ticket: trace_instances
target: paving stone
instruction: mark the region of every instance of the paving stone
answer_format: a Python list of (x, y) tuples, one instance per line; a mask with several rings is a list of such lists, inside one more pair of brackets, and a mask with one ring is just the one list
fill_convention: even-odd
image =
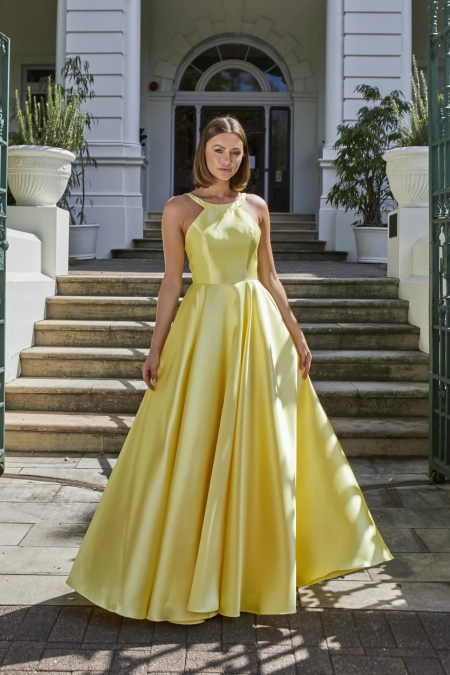
[(436, 652), (431, 646), (427, 648), (425, 646), (420, 649), (410, 648), (366, 648), (365, 651), (367, 656), (380, 657), (386, 657), (411, 658), (438, 657)]
[(105, 469), (112, 471), (118, 459), (117, 454), (106, 453), (102, 455), (90, 456), (85, 455), (78, 461), (77, 469), (96, 469), (100, 468)]
[(256, 643), (256, 638), (255, 617), (252, 613), (242, 612), (239, 617), (232, 617), (222, 616), (222, 643)]
[(89, 524), (96, 509), (97, 504), (69, 504), (47, 503), (22, 503), (18, 502), (11, 504), (6, 502), (1, 505), (2, 517), (2, 521), (10, 523), (35, 523), (39, 522), (60, 524), (63, 523), (85, 523)]
[(8, 523), (2, 522), (0, 525), (0, 542), (2, 546), (15, 546), (19, 545), (22, 540), (33, 525), (31, 524)]
[(19, 670), (26, 671), (35, 670), (38, 668), (39, 662), (44, 652), (46, 646), (45, 642), (14, 641), (8, 653), (4, 659), (2, 666), (2, 670), (10, 670), (14, 671)]
[(63, 502), (68, 503), (81, 503), (98, 502), (103, 494), (102, 492), (84, 488), (62, 485), (57, 493), (52, 499), (52, 503), (59, 503)]
[[(12, 605), (13, 606), (0, 606), (0, 635), (3, 640), (12, 640), (14, 637), (18, 627), (24, 619), (27, 613), (28, 609), (27, 607), (16, 606)], [(1, 596), (3, 602), (3, 596)]]
[(294, 647), (307, 646), (326, 648), (326, 644), (325, 635), (321, 619), (321, 613), (313, 610), (311, 611), (300, 610), (295, 614), (288, 615), (289, 624), (291, 629), (291, 639)]
[(167, 621), (154, 622), (153, 640), (153, 644), (173, 644), (186, 645), (187, 641), (187, 631), (188, 625), (174, 624)]
[(387, 657), (375, 658), (363, 656), (338, 655), (331, 657), (333, 663), (335, 675), (408, 675), (405, 664), (402, 659), (393, 657)]
[(151, 648), (146, 649), (134, 649), (120, 650), (116, 651), (114, 657), (110, 673), (113, 675), (146, 675), (151, 655)]
[(443, 668), (438, 658), (432, 658), (406, 658), (405, 661), (409, 675), (445, 675)]
[(222, 631), (222, 616), (219, 614), (210, 618), (201, 624), (187, 625), (187, 643), (191, 649), (194, 645), (216, 644), (220, 644)]
[(434, 552), (450, 553), (450, 529), (437, 528), (435, 529), (417, 529), (416, 532), (417, 535), (427, 548), (429, 551)]
[(419, 458), (415, 459), (411, 458), (411, 459), (381, 457), (379, 458), (371, 458), (371, 464), (378, 473), (393, 473), (402, 474), (407, 473), (411, 474), (415, 473), (420, 474), (428, 474), (428, 460)]
[(430, 648), (431, 644), (425, 631), (419, 619), (416, 614), (408, 612), (394, 612), (385, 614), (395, 639), (399, 647), (422, 648)]
[(391, 552), (394, 554), (398, 553), (421, 552), (428, 552), (427, 548), (421, 539), (419, 538), (414, 529), (410, 528), (400, 529), (402, 528), (385, 527), (379, 522), (379, 531)]
[(167, 643), (165, 644), (154, 644), (152, 648), (148, 664), (148, 672), (179, 672), (184, 671), (186, 659), (186, 648), (178, 643)]
[(450, 649), (450, 614), (422, 612), (419, 615), (419, 619), (424, 627), (430, 641), (435, 649)]
[(18, 481), (15, 483), (0, 486), (0, 502), (6, 502), (10, 503), (21, 502), (49, 502), (59, 490), (59, 484), (26, 483), (25, 481)]
[(394, 559), (383, 565), (377, 566), (369, 569), (370, 577), (375, 581), (390, 581), (388, 580), (400, 581), (404, 580), (410, 582), (450, 582), (450, 554), (444, 553), (397, 553)]
[(26, 575), (0, 574), (0, 594), (1, 602), (5, 605), (32, 605), (41, 604), (61, 606), (65, 605), (69, 606), (82, 605), (93, 607), (93, 603), (88, 600), (74, 591), (70, 591), (65, 581), (64, 575), (45, 574), (37, 575), (30, 574)]
[(153, 635), (155, 623), (146, 619), (140, 620), (124, 617), (118, 639), (120, 643), (133, 643), (140, 644), (151, 647), (153, 640)]
[(82, 671), (105, 671), (110, 669), (114, 654), (113, 650), (87, 650), (75, 649), (67, 650), (47, 648), (42, 657), (38, 669), (40, 671)]
[(365, 648), (372, 647), (394, 648), (397, 646), (387, 621), (383, 613), (375, 612), (353, 612), (353, 618), (355, 625), (358, 630), (359, 636), (362, 644)]
[(289, 645), (271, 645), (257, 648), (256, 651), (259, 663), (259, 667), (261, 675), (266, 675), (274, 673), (281, 673), (284, 675), (294, 675), (296, 672), (296, 662), (293, 650)]
[(364, 496), (369, 508), (378, 507), (395, 507), (395, 504), (392, 498), (391, 493), (392, 491), (385, 488), (381, 488), (376, 490), (364, 490)]
[(446, 675), (450, 675), (450, 651), (439, 651), (438, 654), (440, 661)]
[(445, 612), (450, 612), (450, 587), (449, 583), (391, 582), (374, 582), (364, 583), (345, 580), (330, 580), (313, 586), (299, 589), (302, 605), (306, 608), (324, 608), (344, 610), (359, 610), (363, 609)]
[[(40, 471), (38, 475), (71, 480), (76, 480), (91, 483), (102, 486), (106, 485), (108, 478), (111, 473), (110, 468), (100, 469), (90, 469), (68, 468), (56, 468), (50, 467)], [(21, 475), (33, 474), (35, 471), (31, 469), (27, 468), (21, 471)], [(56, 484), (56, 485), (59, 490), (60, 485)]]
[(256, 639), (258, 643), (266, 642), (271, 643), (275, 643), (286, 640), (289, 645), (291, 643), (290, 634), (289, 615), (255, 615)]
[(418, 508), (382, 508), (375, 507), (371, 511), (376, 523), (386, 526), (401, 528), (420, 528), (447, 527), (450, 520), (450, 509), (440, 509), (428, 508), (424, 509)]
[(21, 545), (16, 547), (8, 546), (4, 547), (0, 546), (1, 573), (6, 574), (20, 575), (23, 574), (59, 574), (64, 575), (68, 574), (78, 551), (78, 547), (67, 548), (52, 546), (54, 547), (46, 546), (42, 547), (36, 546), (25, 546)]
[(110, 642), (115, 643), (118, 639), (122, 621), (122, 617), (115, 613), (99, 608), (95, 608), (92, 613), (84, 638), (84, 642), (106, 643)]
[(450, 493), (435, 486), (431, 486), (425, 488), (409, 487), (392, 489), (398, 497), (400, 505), (405, 508), (450, 508)]
[(296, 668), (298, 675), (333, 675), (330, 654), (326, 651), (317, 647), (313, 647), (294, 647), (294, 655), (296, 664)]
[(48, 640), (59, 613), (60, 609), (58, 607), (46, 606), (36, 606), (30, 607), (24, 619), (18, 628), (15, 635), (15, 640), (40, 641), (44, 641)]
[(49, 641), (80, 642), (82, 641), (85, 633), (93, 610), (88, 607), (64, 607), (61, 610), (54, 627), (50, 636)]
[(198, 649), (189, 649), (186, 658), (186, 672), (194, 671), (197, 672), (222, 672), (245, 673), (258, 673), (258, 664), (256, 652), (242, 649), (226, 649), (221, 649), (202, 651)]
[(326, 643), (329, 649), (334, 651), (349, 647), (352, 648), (362, 648), (362, 646), (353, 616), (350, 612), (335, 612), (331, 611), (323, 614), (322, 618), (326, 639)]
[(0, 648), (0, 668), (2, 664), (5, 656), (7, 652), (9, 647), (8, 648), (4, 647), (6, 648)]

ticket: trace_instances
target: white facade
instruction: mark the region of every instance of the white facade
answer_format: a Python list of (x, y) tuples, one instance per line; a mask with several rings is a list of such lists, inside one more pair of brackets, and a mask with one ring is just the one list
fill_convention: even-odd
[[(26, 66), (56, 64), (58, 72), (66, 55), (77, 55), (89, 62), (96, 94), (89, 109), (98, 119), (91, 132), (91, 149), (99, 164), (98, 170), (91, 172), (89, 192), (94, 204), (87, 209), (89, 221), (100, 223), (97, 257), (109, 257), (111, 249), (129, 246), (133, 237), (142, 237), (144, 213), (160, 211), (175, 189), (175, 111), (178, 105), (195, 108), (196, 137), (204, 106), (222, 110), (235, 106), (263, 109), (266, 128), (262, 190), (267, 199), (271, 187), (268, 175), (271, 171), (268, 126), (271, 108), (277, 107), (290, 110), (288, 210), (295, 213), (317, 213), (320, 238), (327, 241), (327, 249), (346, 250), (354, 260), (354, 239), (349, 223), (354, 219), (326, 205), (326, 196), (336, 176), (331, 165), (337, 124), (354, 119), (360, 103), (353, 90), (358, 83), (376, 84), (384, 94), (390, 89), (401, 89), (407, 97), (410, 91), (409, 78), (412, 52), (422, 65), (426, 54), (427, 0), (278, 0), (149, 0), (45, 0), (46, 21), (42, 20), (42, 4), (29, 0), (4, 0), (0, 12), (0, 30), (12, 38), (12, 89), (22, 89)], [(227, 43), (252, 46), (271, 58), (283, 75), (287, 91), (270, 91), (252, 63), (240, 63), (240, 67), (260, 82), (260, 91), (235, 92), (207, 91), (207, 81), (217, 68), (213, 64), (193, 91), (178, 90), (184, 70), (205, 50)], [(143, 150), (138, 139), (140, 126), (148, 136)], [(153, 81), (158, 87), (155, 92), (148, 88)]]

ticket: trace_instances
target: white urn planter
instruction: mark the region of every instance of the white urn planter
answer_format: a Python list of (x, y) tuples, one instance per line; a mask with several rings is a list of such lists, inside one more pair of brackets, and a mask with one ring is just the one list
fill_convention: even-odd
[(383, 158), (386, 162), (386, 170), (391, 190), (398, 203), (399, 208), (427, 208), (429, 204), (429, 148), (425, 146), (412, 146), (392, 149), (383, 154)]
[(88, 260), (96, 258), (96, 250), (99, 224), (82, 224), (80, 225), (70, 225), (69, 230), (69, 257), (81, 260)]
[(63, 149), (45, 146), (20, 145), (8, 147), (8, 180), (9, 186), (18, 206), (55, 206), (64, 193), (71, 173), (71, 164), (75, 161), (76, 157), (74, 153)]
[(353, 228), (355, 236), (358, 263), (387, 263), (388, 235), (388, 227), (357, 226)]

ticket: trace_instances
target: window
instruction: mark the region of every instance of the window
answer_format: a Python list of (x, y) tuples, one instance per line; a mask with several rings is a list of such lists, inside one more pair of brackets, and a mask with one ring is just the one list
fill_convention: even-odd
[(207, 91), (237, 92), (261, 91), (261, 88), (255, 77), (252, 74), (245, 71), (233, 68), (229, 68), (221, 71), (212, 76), (204, 89)]
[(287, 84), (282, 72), (271, 57), (255, 47), (238, 43), (224, 43), (207, 49), (193, 60), (191, 64), (186, 68), (180, 83), (179, 91), (195, 91), (201, 75), (212, 66), (220, 62), (224, 62), (224, 69), (211, 77), (206, 86), (206, 91), (261, 91), (261, 87), (254, 76), (243, 69), (231, 68), (226, 69), (226, 60), (247, 62), (260, 70), (266, 79), (271, 91), (288, 92)]
[(38, 98), (44, 98), (46, 93), (48, 79), (49, 75), (55, 81), (55, 67), (51, 65), (46, 65), (42, 66), (38, 65), (22, 66), (22, 79), (21, 102), (21, 106), (24, 107), (27, 95), (28, 87), (30, 86), (32, 94)]

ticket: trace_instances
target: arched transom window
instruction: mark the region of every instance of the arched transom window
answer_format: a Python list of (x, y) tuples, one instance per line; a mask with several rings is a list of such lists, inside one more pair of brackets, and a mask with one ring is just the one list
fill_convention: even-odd
[(288, 88), (282, 71), (272, 58), (262, 51), (250, 45), (233, 43), (223, 43), (209, 48), (194, 59), (187, 67), (181, 79), (179, 89), (181, 91), (238, 92), (257, 92), (264, 91), (287, 92)]

